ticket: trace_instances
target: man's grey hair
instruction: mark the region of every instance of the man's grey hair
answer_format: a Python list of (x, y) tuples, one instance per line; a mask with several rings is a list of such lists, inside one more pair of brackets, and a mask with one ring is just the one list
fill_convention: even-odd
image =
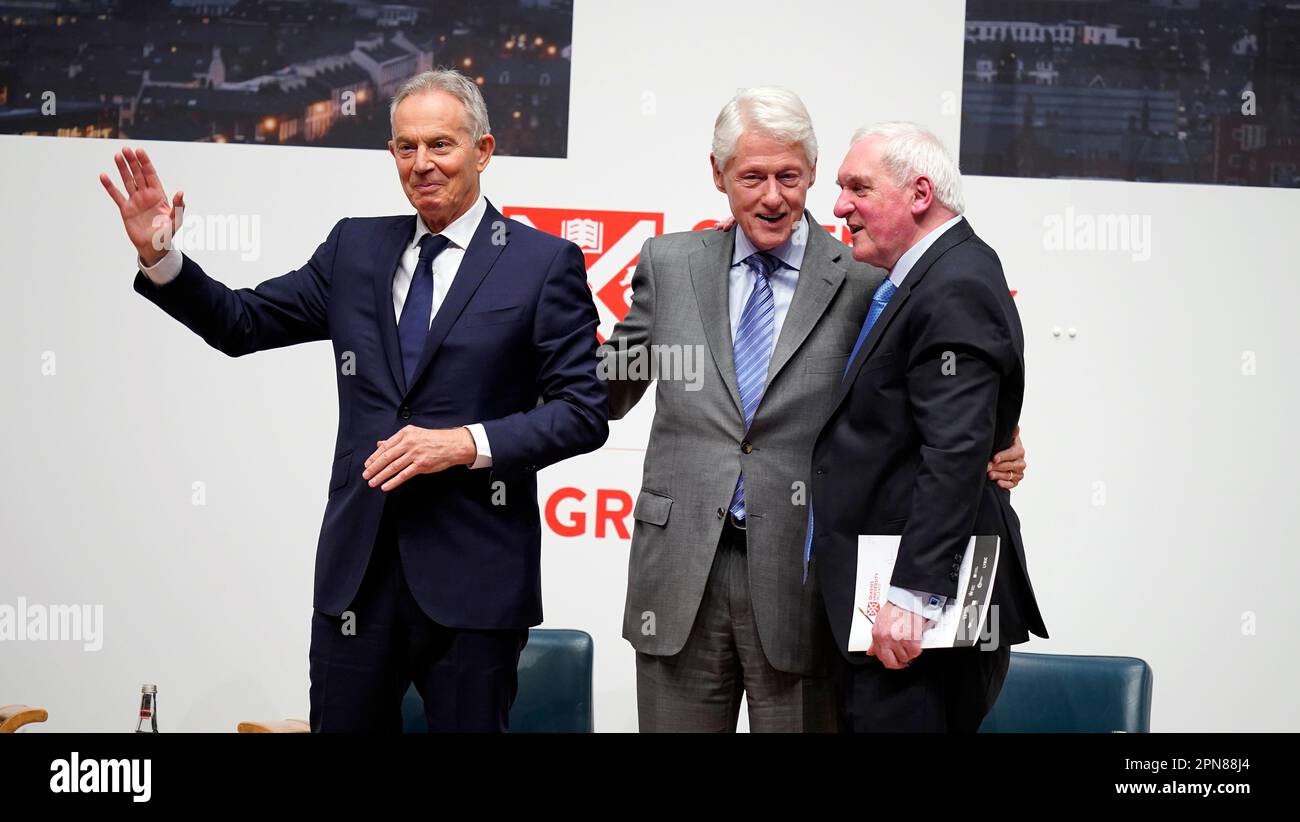
[(712, 152), (720, 168), (724, 168), (734, 155), (739, 138), (746, 132), (756, 132), (784, 143), (798, 144), (802, 147), (810, 167), (815, 167), (818, 154), (817, 142), (810, 117), (805, 106), (797, 95), (786, 89), (775, 87), (756, 87), (741, 90), (724, 106), (716, 119), (712, 145)]
[(398, 89), (390, 104), (390, 129), (394, 128), (393, 122), (398, 105), (408, 97), (416, 94), (438, 91), (446, 92), (460, 101), (465, 108), (468, 127), (474, 144), (490, 132), (490, 128), (487, 108), (478, 85), (456, 69), (438, 68), (415, 75), (404, 82)]
[(940, 204), (957, 214), (964, 213), (961, 176), (957, 164), (936, 135), (916, 123), (900, 121), (890, 121), (859, 129), (852, 135), (851, 144), (872, 138), (882, 139), (882, 161), (897, 186), (904, 186), (920, 176), (926, 177), (933, 183), (934, 197)]

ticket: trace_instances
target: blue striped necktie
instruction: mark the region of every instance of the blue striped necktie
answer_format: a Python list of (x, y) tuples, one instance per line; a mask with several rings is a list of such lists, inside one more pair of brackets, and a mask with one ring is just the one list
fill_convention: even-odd
[(432, 260), (450, 244), (450, 240), (442, 235), (425, 234), (419, 242), (420, 250), (418, 262), (403, 305), (398, 324), (398, 333), (406, 384), (408, 391), (419, 361), (430, 326), (433, 296)]
[[(848, 377), (849, 369), (870, 332), (891, 299), (897, 291), (897, 288), (887, 276), (875, 292), (864, 323), (845, 368), (844, 377)], [(803, 559), (803, 578), (806, 583), (812, 552), (814, 512), (810, 496), (808, 524)]]
[[(750, 427), (766, 386), (767, 376), (775, 339), (775, 306), (769, 278), (782, 264), (778, 258), (766, 252), (757, 252), (745, 259), (754, 276), (754, 286), (743, 309), (733, 344), (733, 363), (747, 431)], [(743, 521), (746, 515), (744, 492), (744, 473), (738, 479), (729, 510), (739, 520)]]

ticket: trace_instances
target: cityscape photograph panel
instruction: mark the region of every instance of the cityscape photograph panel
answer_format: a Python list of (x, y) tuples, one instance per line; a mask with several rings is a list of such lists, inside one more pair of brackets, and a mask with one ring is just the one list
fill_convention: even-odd
[(1085, 178), (1284, 187), (1300, 186), (1300, 3), (1276, 0), (969, 0), (966, 5), (960, 162), (963, 172), (983, 175), (1040, 178)]
[(389, 102), (402, 81), (439, 65), (457, 69), (473, 79), (484, 92), (498, 154), (560, 158), (567, 155), (573, 0), (416, 0), (401, 4), (354, 0), (79, 0), (39, 2), (0, 0), (0, 133), (34, 135), (384, 149), (390, 136)]

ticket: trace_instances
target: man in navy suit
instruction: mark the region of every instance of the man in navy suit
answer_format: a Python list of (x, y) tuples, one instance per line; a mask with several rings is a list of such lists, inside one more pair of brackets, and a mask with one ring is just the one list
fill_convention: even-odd
[[(856, 731), (976, 731), (994, 703), (1008, 669), (1010, 645), (1047, 635), (1029, 580), (1018, 520), (1007, 490), (983, 479), (990, 455), (1012, 442), (1024, 394), (1023, 332), (998, 257), (973, 231), (963, 216), (960, 172), (934, 134), (910, 123), (888, 123), (858, 132), (839, 171), (836, 216), (845, 219), (852, 234), (854, 258), (890, 272), (877, 288), (813, 454), (812, 522), (806, 554), (821, 584), (832, 633), (847, 663), (840, 696), (847, 728)], [(1002, 549), (992, 590), (989, 640), (974, 647), (921, 651), (919, 640), (924, 627), (957, 592), (958, 570), (971, 535), (999, 535)], [(848, 652), (859, 534), (902, 534), (887, 601), (874, 621), (871, 648), (866, 654)]]
[(325, 513), (317, 550), (310, 662), (311, 727), (315, 731), (399, 731), (401, 698), (412, 681), (423, 697), (430, 731), (505, 731), (516, 688), (516, 666), (530, 627), (541, 622), (540, 533), (535, 474), (539, 468), (599, 447), (607, 438), (607, 391), (597, 374), (597, 317), (580, 250), (571, 243), (506, 220), (480, 193), (480, 177), (495, 148), (479, 87), (455, 71), (438, 69), (409, 79), (393, 98), (390, 152), (415, 215), (342, 219), (302, 268), (248, 289), (232, 290), (208, 277), (194, 261), (158, 241), (158, 224), (173, 223), (184, 202), (180, 191), (169, 201), (148, 155), (125, 147), (115, 158), (125, 192), (100, 175), (140, 256), (134, 289), (230, 357), (315, 340), (331, 339), (338, 364), (349, 354), (356, 367), (338, 373), (339, 424)]

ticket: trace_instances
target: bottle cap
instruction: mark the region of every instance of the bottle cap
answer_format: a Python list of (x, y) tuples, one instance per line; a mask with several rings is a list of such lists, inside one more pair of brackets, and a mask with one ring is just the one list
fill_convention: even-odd
[(142, 694), (156, 694), (157, 690), (157, 686), (153, 684), (144, 684), (142, 687)]

